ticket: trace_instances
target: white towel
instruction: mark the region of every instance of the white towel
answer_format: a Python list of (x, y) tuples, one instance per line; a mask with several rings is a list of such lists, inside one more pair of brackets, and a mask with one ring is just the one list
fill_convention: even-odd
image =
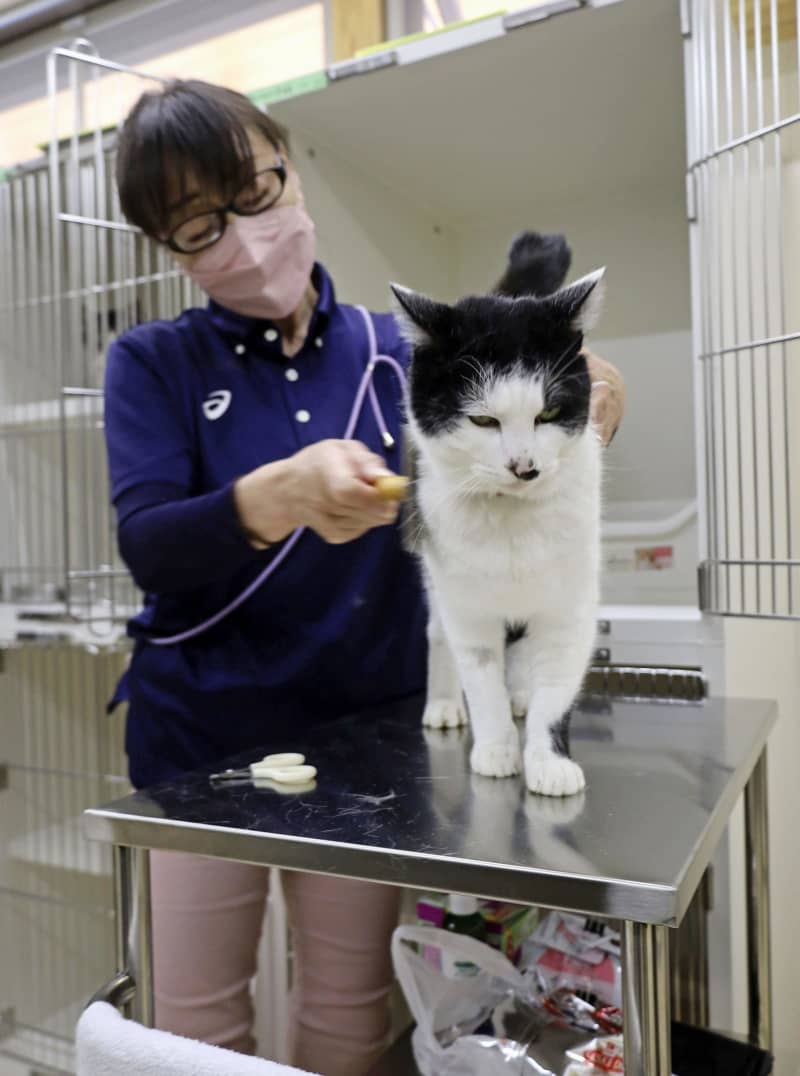
[(104, 1002), (95, 1002), (84, 1011), (77, 1025), (77, 1076), (209, 1076), (310, 1076), (294, 1068), (198, 1042), (163, 1031), (146, 1028), (136, 1022), (127, 1020), (112, 1006)]

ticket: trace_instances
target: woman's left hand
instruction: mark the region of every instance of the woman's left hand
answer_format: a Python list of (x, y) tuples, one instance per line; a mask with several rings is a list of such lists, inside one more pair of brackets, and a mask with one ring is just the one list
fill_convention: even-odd
[(590, 420), (597, 431), (603, 444), (607, 446), (612, 440), (623, 417), (625, 401), (625, 386), (621, 374), (612, 364), (584, 349), (592, 385)]

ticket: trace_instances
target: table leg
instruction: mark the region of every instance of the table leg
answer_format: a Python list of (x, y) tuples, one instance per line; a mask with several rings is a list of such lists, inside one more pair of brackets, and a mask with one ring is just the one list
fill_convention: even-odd
[(128, 971), (135, 984), (135, 994), (125, 1013), (148, 1028), (154, 1026), (149, 850), (115, 845), (113, 852), (116, 928), (116, 958), (118, 971)]
[(747, 944), (749, 1011), (749, 1036), (752, 1044), (768, 1050), (772, 1047), (772, 1017), (769, 882), (767, 758), (765, 748), (745, 788), (745, 842), (747, 909)]
[(671, 1037), (669, 954), (668, 927), (625, 922), (623, 929), (623, 985), (624, 1057), (626, 1076), (671, 1076)]

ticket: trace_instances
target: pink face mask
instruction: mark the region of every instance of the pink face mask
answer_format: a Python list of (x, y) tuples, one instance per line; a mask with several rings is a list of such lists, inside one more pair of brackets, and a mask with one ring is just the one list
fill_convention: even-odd
[(254, 216), (234, 216), (218, 242), (200, 254), (187, 273), (210, 297), (226, 308), (248, 316), (273, 320), (287, 317), (297, 309), (308, 285), (314, 262), (315, 244), (314, 224), (306, 212), (301, 194), (296, 205), (283, 205)]

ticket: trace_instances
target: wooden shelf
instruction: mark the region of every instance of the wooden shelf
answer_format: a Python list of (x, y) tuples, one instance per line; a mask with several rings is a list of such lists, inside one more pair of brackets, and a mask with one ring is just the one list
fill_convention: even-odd
[[(776, 13), (779, 41), (793, 40), (797, 38), (797, 11), (796, 0), (777, 0)], [(772, 0), (760, 0), (761, 43), (763, 48), (772, 45), (772, 27), (771, 18)], [(756, 33), (755, 18), (756, 11), (755, 0), (744, 0), (744, 15), (747, 37), (747, 46), (752, 49), (755, 44)], [(740, 0), (730, 0), (730, 14), (735, 30), (739, 28), (741, 19), (740, 8)]]

